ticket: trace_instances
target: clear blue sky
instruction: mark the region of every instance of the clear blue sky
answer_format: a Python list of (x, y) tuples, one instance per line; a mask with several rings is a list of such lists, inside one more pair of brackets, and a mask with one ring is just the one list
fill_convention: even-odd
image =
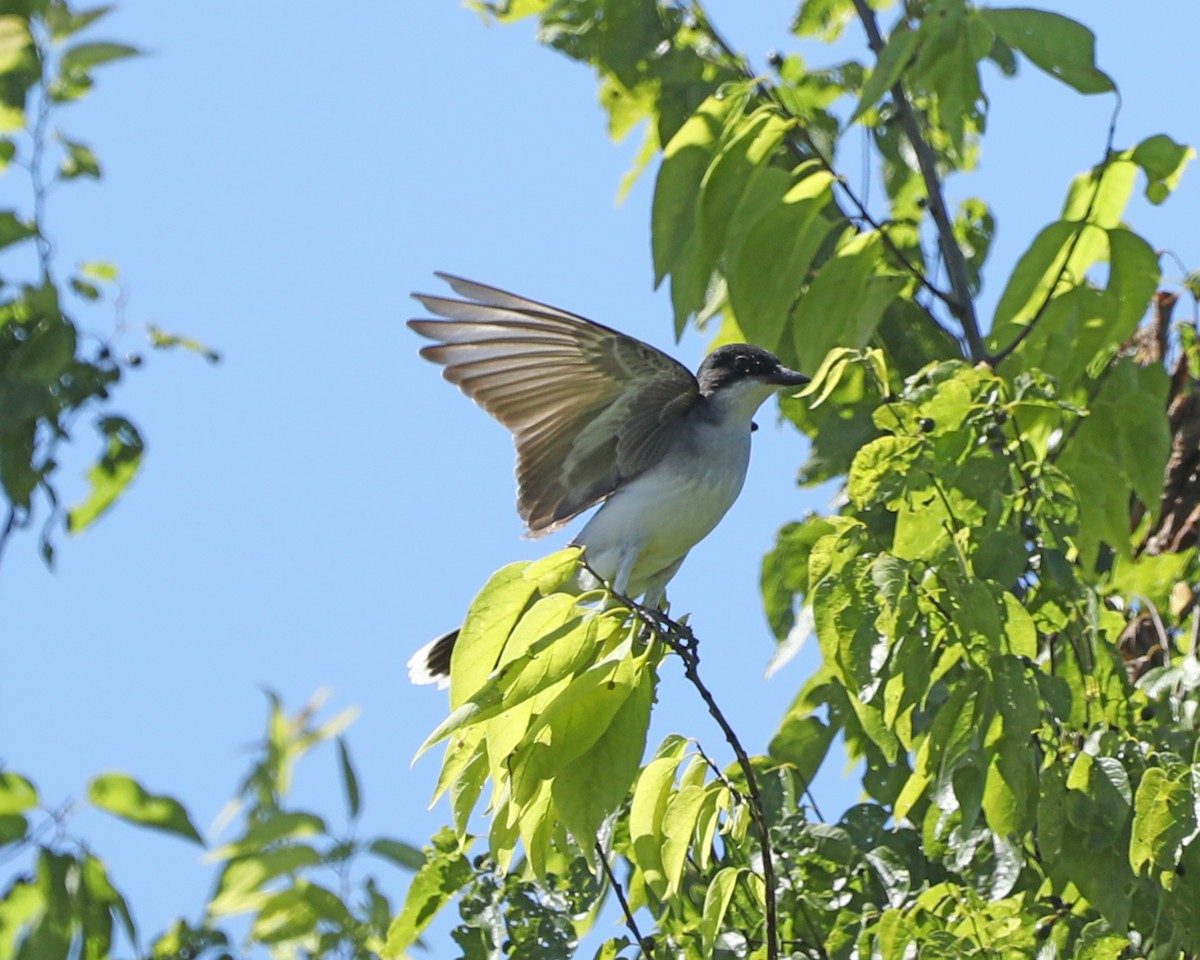
[[(126, 349), (144, 350), (139, 329), (148, 322), (197, 337), (226, 357), (216, 368), (185, 354), (154, 354), (116, 395), (149, 439), (144, 471), (120, 505), (82, 538), (62, 538), (57, 572), (42, 568), (32, 536), (11, 544), (0, 572), (8, 613), (0, 707), (5, 765), (32, 777), (50, 803), (80, 796), (90, 774), (118, 768), (185, 800), (204, 830), (232, 793), (262, 727), (267, 686), (296, 708), (318, 687), (332, 687), (332, 705), (363, 708), (349, 739), (366, 790), (363, 834), (386, 833), (420, 843), (448, 817), (443, 808), (425, 811), (439, 763), (434, 755), (408, 769), (416, 746), (445, 713), (443, 695), (407, 686), (403, 667), (413, 647), (454, 624), (493, 569), (566, 543), (520, 540), (508, 435), (417, 358), (409, 290), (436, 290), (435, 268), (461, 273), (583, 313), (670, 350), (693, 367), (705, 350), (698, 336), (673, 345), (667, 299), (653, 290), (647, 231), (652, 175), (616, 207), (615, 191), (638, 143), (609, 143), (590, 73), (533, 43), (531, 23), (488, 29), (471, 11), (437, 0), (343, 4), (125, 1), (97, 35), (141, 45), (151, 56), (103, 70), (93, 97), (59, 116), (65, 131), (94, 145), (107, 174), (101, 185), (68, 186), (53, 196), (47, 219), (63, 268), (80, 259), (115, 260), (128, 291)], [(828, 503), (791, 482), (805, 445), (764, 411), (746, 491), (722, 526), (695, 551), (672, 586), (675, 610), (690, 610), (703, 643), (705, 675), (746, 743), (760, 751), (815, 660), (815, 643), (769, 683), (761, 675), (774, 647), (759, 608), (758, 563), (780, 525)], [(978, 193), (992, 201), (999, 225), (983, 313), (1032, 233), (1056, 216), (1070, 176), (1100, 159), (1112, 98), (1083, 99), (1024, 66), (1016, 83), (989, 74), (992, 111), (980, 174), (949, 187), (953, 199)], [(1125, 100), (1117, 146), (1163, 131), (1197, 144), (1200, 8), (1191, 0), (1134, 6), (1117, 0), (1047, 3), (1098, 31), (1100, 64), (1119, 81)], [(187, 844), (138, 832), (81, 808), (70, 829), (88, 837), (130, 896), (146, 933), (159, 932), (180, 909), (195, 918), (213, 875)], [(728, 38), (761, 64), (772, 47), (823, 63), (829, 55), (786, 34), (795, 3), (718, 1), (713, 14)], [(1164, 210), (1135, 205), (1133, 226), (1199, 267), (1195, 224), (1200, 195), (1196, 170)], [(721, 755), (719, 733), (668, 664), (652, 735), (687, 731)], [(328, 752), (301, 769), (300, 800), (331, 814), (342, 808), (334, 758)], [(858, 790), (833, 761), (818, 794), (827, 811), (852, 803)], [(67, 458), (62, 478), (76, 500), (92, 442), (81, 428), (81, 455)], [(0, 181), (6, 206), (26, 188), (13, 172)], [(112, 317), (96, 312), (86, 323), (104, 333)]]

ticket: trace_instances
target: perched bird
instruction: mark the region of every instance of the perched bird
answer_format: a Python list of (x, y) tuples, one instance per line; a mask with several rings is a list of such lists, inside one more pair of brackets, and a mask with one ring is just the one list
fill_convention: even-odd
[[(517, 455), (518, 511), (533, 538), (554, 531), (583, 511), (603, 502), (572, 543), (584, 547), (587, 565), (617, 593), (655, 606), (664, 603), (665, 587), (692, 548), (715, 527), (739, 495), (747, 472), (754, 412), (779, 388), (806, 384), (809, 378), (782, 365), (772, 353), (749, 344), (724, 345), (707, 355), (694, 377), (683, 365), (648, 344), (568, 312), (482, 284), (438, 272), (460, 298), (413, 294), (431, 314), (445, 319), (413, 319), (407, 325), (434, 343), (420, 350), (422, 356), (445, 367), (442, 375), (513, 432)], [(414, 684), (446, 679), (457, 629), (422, 647), (408, 663)]]

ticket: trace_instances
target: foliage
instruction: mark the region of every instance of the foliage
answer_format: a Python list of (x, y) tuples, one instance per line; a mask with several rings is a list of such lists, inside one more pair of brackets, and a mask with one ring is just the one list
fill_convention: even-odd
[[(145, 443), (132, 420), (108, 410), (110, 395), (128, 371), (142, 364), (140, 354), (116, 355), (124, 302), (115, 266), (104, 261), (83, 261), (63, 280), (58, 277), (47, 219), (47, 197), (56, 186), (78, 180), (99, 180), (103, 170), (93, 149), (54, 126), (64, 108), (86, 96), (92, 90), (95, 69), (139, 54), (136, 48), (116, 42), (80, 39), (112, 8), (75, 9), (63, 0), (10, 0), (0, 4), (0, 174), (27, 178), (27, 204), (0, 208), (0, 248), (5, 264), (0, 274), (0, 489), (5, 510), (0, 518), (0, 552), (14, 531), (33, 525), (39, 497), (47, 513), (40, 526), (40, 549), (47, 564), (53, 564), (55, 535), (63, 521), (73, 533), (84, 530), (109, 508), (134, 477), (141, 463)], [(91, 418), (103, 449), (87, 476), (89, 490), (80, 502), (64, 510), (58, 488), (58, 460), (63, 444), (72, 441), (78, 419)], [(82, 317), (106, 302), (116, 318), (115, 330), (108, 338), (89, 333)], [(193, 346), (194, 341), (160, 335), (152, 339), (155, 346)]]
[[(501, 22), (536, 15), (542, 42), (596, 70), (615, 137), (644, 122), (647, 140), (635, 176), (659, 153), (651, 223), (655, 277), (670, 281), (676, 329), (721, 318), (716, 340), (750, 339), (816, 376), (783, 412), (813, 443), (801, 481), (844, 483), (843, 507), (785, 525), (762, 568), (766, 615), (779, 640), (814, 634), (824, 663), (798, 694), (764, 756), (748, 756), (701, 680), (699, 646), (690, 628), (619, 597), (563, 592), (578, 557), (572, 551), (499, 571), (471, 605), (452, 664), (450, 715), (425, 745), (447, 744), (435, 795), (449, 794), (454, 820), (390, 930), (384, 955), (397, 956), (461, 890), (459, 941), (466, 956), (571, 956), (606, 894), (616, 895), (629, 935), (604, 943), (597, 957), (962, 957), (1174, 957), (1200, 954), (1197, 781), (1196, 494), (1171, 480), (1196, 464), (1195, 328), (1169, 329), (1157, 249), (1125, 219), (1137, 185), (1154, 205), (1168, 200), (1193, 152), (1162, 133), (1119, 147), (1113, 125), (1093, 164), (1068, 185), (1060, 214), (1030, 241), (987, 319), (978, 306), (998, 213), (979, 197), (949, 208), (942, 185), (975, 168), (990, 107), (979, 68), (989, 59), (1008, 77), (1027, 64), (1085, 96), (1115, 94), (1117, 84), (1095, 63), (1093, 34), (1080, 23), (1044, 10), (976, 6), (964, 0), (913, 0), (894, 12), (886, 33), (868, 0), (802, 0), (794, 33), (831, 40), (857, 22), (872, 56), (813, 68), (794, 55), (774, 57), (769, 76), (756, 72), (715, 29), (702, 7), (644, 0), (511, 0), (480, 5)], [(694, 738), (672, 735), (642, 760), (659, 671), (677, 661), (722, 728), (736, 759), (724, 767)], [(807, 787), (837, 739), (861, 766), (864, 802), (828, 820)], [(877, 154), (886, 208), (873, 211), (838, 172), (838, 147), (855, 125), (868, 131)], [(512, 931), (568, 894), (570, 924), (529, 954)], [(1167, 503), (1174, 495), (1183, 531), (1164, 549)], [(480, 837), (472, 814), (490, 783), (489, 827)], [(1151, 637), (1135, 661), (1132, 634)]]
[[(410, 871), (423, 867), (425, 854), (393, 838), (359, 839), (354, 830), (363, 806), (358, 779), (341, 733), (354, 717), (352, 710), (320, 724), (314, 722), (322, 701), (318, 697), (292, 718), (272, 695), (266, 733), (256, 761), (224, 814), (225, 823), (236, 823), (231, 838), (205, 855), (217, 872), (213, 891), (198, 921), (178, 919), (144, 952), (133, 912), (100, 857), (84, 840), (71, 834), (71, 805), (47, 807), (32, 782), (13, 772), (0, 773), (0, 847), (7, 862), (16, 864), (15, 878), (0, 897), (0, 957), (43, 960), (135, 954), (164, 960), (222, 958), (259, 948), (271, 957), (365, 958), (377, 955), (394, 910), (371, 869), (384, 863)], [(184, 806), (171, 797), (152, 794), (127, 774), (107, 773), (93, 778), (86, 791), (90, 804), (138, 827), (161, 831), (204, 848), (205, 843)], [(335, 831), (325, 818), (287, 803), (295, 764), (325, 742), (336, 744), (347, 809), (345, 825)], [(234, 931), (230, 918), (243, 918), (244, 937)]]

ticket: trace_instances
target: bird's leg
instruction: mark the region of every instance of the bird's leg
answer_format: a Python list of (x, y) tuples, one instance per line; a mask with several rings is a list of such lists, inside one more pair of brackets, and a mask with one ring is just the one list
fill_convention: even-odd
[(616, 571), (610, 586), (613, 592), (624, 597), (628, 594), (628, 588), (634, 567), (640, 553), (642, 544), (638, 542), (625, 545), (618, 555)]
[(686, 553), (676, 561), (651, 577), (648, 581), (642, 602), (644, 606), (666, 611), (667, 609), (665, 590), (667, 584), (675, 575), (686, 558)]

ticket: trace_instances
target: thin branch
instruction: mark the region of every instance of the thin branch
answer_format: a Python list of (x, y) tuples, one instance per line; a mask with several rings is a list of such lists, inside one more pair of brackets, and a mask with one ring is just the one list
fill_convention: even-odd
[[(765, 891), (765, 915), (767, 960), (779, 960), (779, 944), (774, 861), (763, 799), (749, 756), (737, 735), (699, 675), (699, 643), (691, 628), (672, 619), (660, 611), (640, 604), (614, 593), (615, 598), (630, 609), (663, 642), (682, 659), (686, 677), (700, 695), (733, 750), (746, 781), (748, 807), (760, 840)], [(829, 960), (818, 929), (803, 900), (798, 898), (796, 903), (812, 936), (812, 945), (822, 960)]]
[[(890, 91), (903, 130), (914, 150), (925, 185), (931, 214), (936, 227), (940, 246), (954, 295), (945, 302), (962, 327), (970, 358), (977, 362), (987, 359), (987, 352), (981, 336), (970, 287), (965, 256), (954, 236), (953, 225), (948, 213), (937, 169), (936, 155), (921, 133), (915, 112), (904, 89), (902, 80), (898, 79)], [(866, 32), (869, 46), (877, 56), (885, 47), (874, 12), (866, 0), (852, 0)]]
[(617, 879), (608, 861), (607, 856), (599, 840), (595, 844), (595, 849), (605, 874), (616, 895), (625, 917), (627, 926), (644, 955), (648, 957), (652, 955), (654, 947), (653, 941), (643, 936), (626, 899), (623, 888)]
[[(803, 126), (798, 126), (793, 130), (799, 138), (799, 144), (791, 136), (785, 137), (785, 143), (797, 159), (803, 161), (814, 159), (832, 176), (836, 185), (857, 211), (857, 218), (863, 220), (878, 234), (889, 253), (918, 283), (937, 299), (953, 309), (954, 300), (951, 295), (935, 286), (921, 269), (896, 245), (881, 222), (872, 216), (867, 207), (844, 178), (840, 175)], [(791, 113), (772, 87), (768, 86), (754, 70), (745, 55), (735, 51), (716, 28), (697, 1), (691, 6), (697, 23), (725, 56), (734, 63), (745, 79), (753, 82), (758, 95), (777, 109), (787, 118)], [(927, 307), (914, 299), (913, 303), (919, 308), (923, 316), (939, 331), (949, 336), (954, 337)]]
[(1066, 274), (1078, 244), (1091, 218), (1104, 174), (1112, 155), (1116, 125), (1121, 108), (1120, 96), (1117, 92), (1117, 103), (1112, 114), (1107, 134), (1104, 158), (1100, 165), (1100, 177), (1090, 197), (1083, 217), (1078, 221), (1079, 229), (1075, 232), (1053, 284), (1048, 287), (1041, 303), (1031, 318), (1008, 345), (990, 358), (994, 367), (1009, 357), (1031, 333), (1036, 325), (1044, 316)]
[(53, 251), (51, 242), (44, 231), (45, 204), (48, 188), (45, 179), (45, 153), (48, 125), (51, 107), (49, 88), (52, 81), (50, 72), (51, 66), (42, 36), (39, 36), (41, 71), (40, 82), (35, 85), (36, 105), (33, 124), (28, 130), (31, 140), (31, 150), (29, 172), (33, 195), (33, 218), (36, 231), (35, 242), (43, 283), (49, 282), (51, 258)]

